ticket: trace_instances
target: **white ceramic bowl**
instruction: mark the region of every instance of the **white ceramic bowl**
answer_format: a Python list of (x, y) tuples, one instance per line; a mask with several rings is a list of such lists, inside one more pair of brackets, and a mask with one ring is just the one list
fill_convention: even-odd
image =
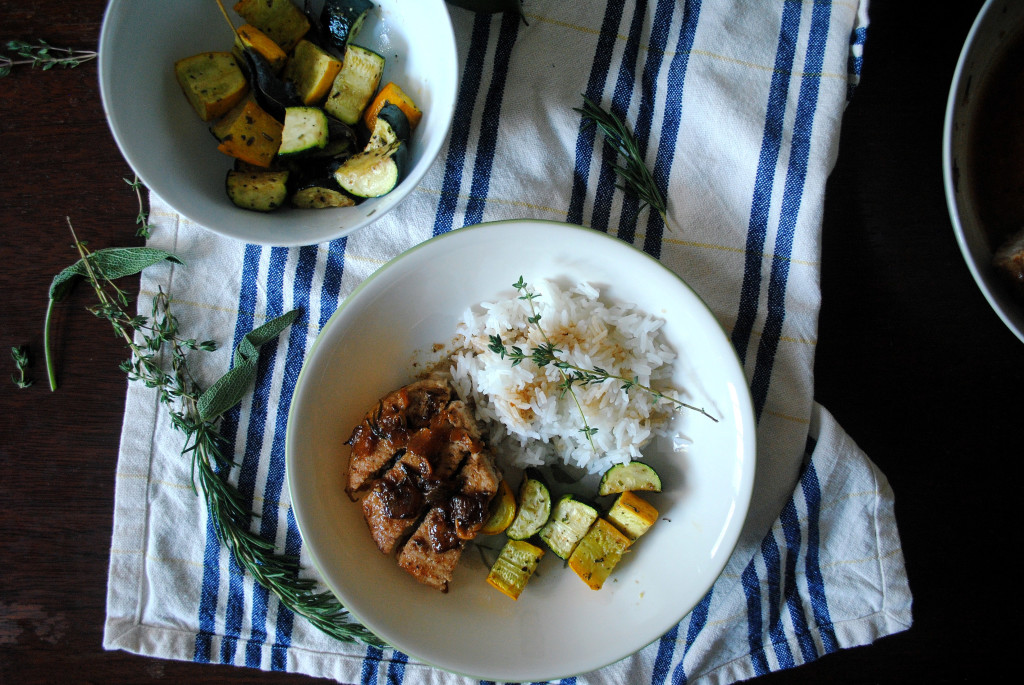
[[(400, 185), (388, 195), (352, 207), (321, 210), (282, 209), (266, 214), (239, 209), (225, 196), (224, 179), (232, 160), (216, 150), (216, 141), (188, 103), (173, 74), (174, 61), (207, 50), (230, 50), (233, 38), (214, 0), (111, 0), (105, 15), (99, 46), (99, 75), (102, 99), (112, 133), (128, 163), (143, 182), (181, 214), (215, 232), (250, 243), (284, 246), (315, 244), (346, 235), (373, 222), (401, 202), (420, 181), (439, 152), (450, 125), (454, 107), (458, 70), (454, 35), (444, 0), (374, 0), (378, 7), (367, 20), (356, 41), (388, 58), (381, 84), (395, 80), (417, 103), (425, 113), (411, 140), (409, 171)], [(243, 23), (231, 10), (232, 0), (224, 3), (237, 26)]]
[(976, 283), (993, 309), (1006, 325), (1020, 340), (1024, 341), (1024, 307), (1012, 297), (992, 267), (993, 252), (985, 233), (971, 180), (979, 171), (974, 167), (976, 160), (971, 153), (973, 129), (985, 80), (1012, 40), (1019, 40), (1024, 22), (1024, 4), (1018, 0), (988, 0), (979, 13), (966, 40), (957, 65), (947, 103), (943, 141), (943, 170), (945, 190), (949, 212), (961, 252)]
[[(659, 638), (696, 605), (720, 574), (738, 539), (751, 498), (755, 460), (755, 428), (745, 378), (732, 346), (713, 315), (690, 288), (663, 265), (619, 239), (585, 228), (541, 221), (510, 221), (464, 228), (423, 243), (386, 264), (349, 296), (319, 335), (304, 364), (292, 400), (286, 439), (286, 468), (292, 504), (308, 558), (343, 604), (371, 630), (405, 653), (443, 668), (491, 681), (544, 681), (592, 670), (622, 658)], [(637, 543), (600, 591), (591, 590), (549, 551), (517, 602), (486, 584), (487, 569), (478, 548), (464, 553), (447, 595), (420, 584), (375, 548), (358, 506), (344, 492), (348, 450), (343, 444), (369, 407), (383, 394), (408, 382), (438, 355), (434, 344), (450, 345), (464, 311), (482, 301), (517, 296), (512, 285), (521, 275), (529, 282), (548, 277), (565, 286), (586, 280), (597, 286), (608, 303), (629, 302), (665, 320), (663, 332), (679, 356), (673, 366), (673, 385), (721, 420), (717, 423), (690, 411), (678, 415), (676, 429), (693, 442), (685, 451), (675, 451), (669, 438), (657, 438), (643, 452), (663, 478), (664, 492), (644, 495), (660, 511), (659, 521)], [(504, 535), (480, 540), (494, 549), (503, 544)], [(583, 490), (596, 493), (596, 475)], [(520, 476), (509, 474), (514, 487)]]

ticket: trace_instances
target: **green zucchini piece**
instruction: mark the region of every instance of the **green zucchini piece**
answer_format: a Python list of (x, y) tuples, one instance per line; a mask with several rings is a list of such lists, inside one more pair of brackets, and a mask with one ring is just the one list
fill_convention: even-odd
[(342, 191), (335, 182), (325, 181), (318, 183), (310, 183), (296, 190), (291, 197), (292, 204), (297, 207), (307, 209), (318, 209), (353, 206), (357, 203), (353, 198)]
[(558, 557), (564, 560), (568, 559), (579, 542), (586, 534), (590, 527), (598, 517), (598, 513), (595, 508), (577, 499), (572, 494), (567, 494), (560, 499), (555, 506), (548, 521), (540, 531), (539, 536)]
[(321, 109), (314, 107), (288, 107), (285, 111), (285, 116), (278, 156), (282, 157), (299, 156), (318, 150), (322, 150), (327, 146), (329, 139), (329, 130), (328, 117)]
[(543, 549), (537, 547), (526, 541), (508, 540), (501, 551), (498, 558), (492, 567), (486, 579), (488, 583), (512, 599), (517, 600), (527, 583), (534, 573), (540, 560), (544, 553)]
[(226, 188), (228, 196), (235, 205), (244, 209), (264, 212), (268, 212), (278, 208), (286, 201), (288, 194), (287, 184), (289, 172), (285, 170), (275, 171), (241, 171), (231, 170), (227, 172), (226, 183)]
[(336, 50), (338, 54), (344, 55), (348, 45), (358, 34), (366, 18), (375, 5), (368, 0), (326, 0), (320, 15), (321, 30), (327, 35), (325, 39), (328, 45)]
[(370, 50), (350, 43), (346, 50), (341, 70), (336, 77), (324, 105), (327, 112), (348, 125), (353, 125), (357, 123), (363, 111), (378, 88), (383, 73), (385, 62), (384, 57)]
[(602, 477), (597, 494), (601, 496), (616, 494), (627, 491), (647, 491), (660, 492), (662, 488), (661, 478), (654, 469), (643, 462), (633, 461), (623, 464), (617, 464), (608, 469)]
[(506, 535), (513, 540), (525, 540), (537, 534), (549, 520), (551, 509), (551, 498), (549, 490), (546, 484), (538, 478), (525, 476), (520, 487), (519, 496), (519, 509), (515, 518), (512, 523), (506, 531)]
[(334, 175), (340, 187), (345, 191), (358, 198), (370, 198), (385, 195), (395, 188), (403, 177), (407, 160), (406, 143), (396, 142), (385, 147), (366, 150), (349, 158), (339, 166)]
[(396, 141), (408, 141), (410, 134), (410, 125), (406, 115), (396, 104), (388, 103), (379, 111), (368, 145), (367, 149), (386, 146)]

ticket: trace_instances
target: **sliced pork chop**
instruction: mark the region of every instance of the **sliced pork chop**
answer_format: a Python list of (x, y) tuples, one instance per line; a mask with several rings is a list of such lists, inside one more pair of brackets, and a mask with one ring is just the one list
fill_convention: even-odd
[(447, 592), (456, 567), (466, 542), (457, 536), (452, 525), (448, 522), (442, 509), (435, 507), (429, 511), (427, 515), (408, 541), (403, 546), (398, 556), (398, 564), (419, 581), (442, 592)]
[(452, 390), (450, 384), (442, 379), (431, 378), (412, 383), (386, 395), (365, 416), (346, 443), (351, 447), (351, 451), (346, 491), (354, 500), (357, 493), (364, 490), (390, 466), (409, 440), (409, 430), (424, 427), (423, 415), (431, 412), (436, 413), (450, 402)]

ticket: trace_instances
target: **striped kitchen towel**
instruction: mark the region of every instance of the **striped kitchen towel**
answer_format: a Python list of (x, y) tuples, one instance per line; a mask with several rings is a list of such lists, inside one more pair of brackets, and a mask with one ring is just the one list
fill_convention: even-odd
[[(246, 245), (221, 238), (173, 213), (158, 196), (151, 196), (152, 246), (176, 252), (187, 266), (159, 265), (142, 274), (140, 313), (159, 290), (171, 293), (183, 331), (223, 343), (199, 371), (207, 383), (229, 368), (233, 346), (259, 323), (296, 307), (305, 314), (262, 352), (254, 392), (222, 420), (227, 452), (238, 464), (232, 475), (246, 503), (259, 513), (258, 532), (287, 552), (304, 553), (284, 483), (284, 426), (298, 373), (313, 340), (345, 297), (388, 260), (430, 237), (483, 221), (528, 218), (568, 221), (611, 233), (658, 259), (694, 287), (727, 331), (745, 369), (755, 403), (758, 448), (755, 496), (739, 543), (724, 572), (696, 608), (659, 640), (617, 664), (569, 679), (577, 684), (690, 682), (725, 683), (792, 666), (905, 629), (911, 624), (911, 602), (888, 482), (824, 408), (814, 402), (813, 363), (820, 298), (819, 273), (825, 182), (836, 156), (841, 118), (859, 77), (867, 21), (866, 0), (594, 0), (584, 3), (525, 0), (526, 20), (450, 8), (461, 61), (455, 125), (434, 167), (404, 204), (366, 229), (330, 243), (290, 249)], [(159, 657), (305, 673), (349, 683), (468, 683), (470, 679), (434, 669), (397, 651), (331, 641), (253, 584), (217, 542), (213, 525), (192, 489), (189, 460), (181, 456), (182, 443), (152, 391), (133, 383), (128, 391), (118, 467), (104, 646)], [(583, 94), (630, 121), (657, 182), (666, 193), (672, 229), (617, 186), (609, 165), (616, 155), (575, 112)]]

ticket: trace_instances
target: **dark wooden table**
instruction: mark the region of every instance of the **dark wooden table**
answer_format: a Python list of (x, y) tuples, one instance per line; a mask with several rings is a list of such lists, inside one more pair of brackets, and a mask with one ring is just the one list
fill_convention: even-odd
[[(845, 116), (838, 164), (830, 182), (824, 231), (823, 295), (816, 369), (816, 395), (883, 470), (892, 483), (914, 603), (915, 623), (909, 631), (760, 680), (766, 683), (888, 683), (975, 681), (991, 674), (1013, 649), (1015, 631), (1003, 632), (1002, 614), (1016, 615), (1016, 569), (1012, 550), (1020, 539), (1017, 477), (1024, 412), (1024, 346), (1000, 322), (974, 286), (954, 240), (941, 185), (941, 133), (946, 97), (959, 50), (981, 1), (950, 3), (926, 13), (918, 3), (874, 1), (861, 85)], [(0, 81), (0, 346), (3, 357), (0, 400), (0, 684), (48, 682), (315, 682), (300, 676), (156, 660), (101, 649), (115, 468), (126, 383), (117, 366), (124, 356), (106, 324), (85, 313), (89, 293), (79, 288), (57, 314), (60, 391), (48, 390), (41, 355), (48, 284), (55, 273), (75, 259), (65, 217), (93, 247), (142, 244), (135, 236), (136, 198), (123, 179), (133, 176), (109, 134), (101, 105), (94, 62), (72, 70), (34, 71), (22, 68)], [(0, 0), (0, 39), (44, 39), (56, 46), (96, 47), (105, 3), (100, 0), (51, 0), (45, 4)], [(14, 345), (26, 345), (33, 355), (34, 387), (19, 390), (7, 377), (15, 369), (7, 354)]]

